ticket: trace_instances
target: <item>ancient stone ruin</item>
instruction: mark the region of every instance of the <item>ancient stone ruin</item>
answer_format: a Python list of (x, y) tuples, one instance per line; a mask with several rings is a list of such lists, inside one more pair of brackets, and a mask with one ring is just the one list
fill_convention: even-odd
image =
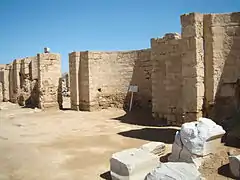
[(151, 49), (122, 52), (73, 52), (69, 54), (70, 83), (71, 103), (72, 109), (89, 111), (109, 107), (123, 107), (129, 104), (129, 95), (128, 91), (129, 85), (137, 85), (139, 90), (134, 96), (134, 107), (148, 108), (152, 108), (153, 116), (157, 119), (166, 120), (168, 124), (180, 124), (195, 120), (202, 116), (209, 117), (215, 120), (224, 119), (232, 117), (239, 107), (239, 80), (240, 53), (239, 49), (240, 45), (240, 13), (218, 14), (208, 14), (190, 13), (181, 16), (182, 31), (181, 35), (174, 33), (168, 33), (162, 38), (155, 38), (151, 39)]
[(41, 54), (37, 54), (37, 56), (14, 60), (11, 64), (1, 65), (0, 74), (0, 101), (9, 101), (13, 103), (17, 103), (22, 106), (35, 108), (33, 107), (42, 108), (55, 107), (59, 107), (61, 102), (61, 98), (58, 93), (59, 85), (59, 80), (61, 77), (61, 63), (59, 54), (47, 53), (43, 53)]
[[(138, 92), (134, 93), (133, 100), (133, 109), (150, 109), (155, 119), (160, 119), (165, 121), (169, 124), (181, 125), (185, 122), (193, 121), (203, 116), (212, 118), (216, 121), (231, 118), (238, 111), (240, 103), (240, 83), (239, 79), (240, 73), (239, 69), (240, 63), (240, 13), (218, 14), (210, 14), (190, 13), (181, 16), (182, 31), (180, 35), (176, 33), (167, 33), (164, 37), (151, 39), (151, 47), (148, 49), (129, 51), (103, 52), (93, 52), (87, 51), (69, 53), (69, 69), (70, 89), (69, 86), (69, 81), (64, 80), (70, 90), (71, 100), (71, 108), (74, 110), (82, 110), (91, 111), (111, 107), (128, 108), (131, 95), (128, 91), (130, 85), (134, 85), (138, 86)], [(41, 108), (51, 106), (57, 106), (61, 107), (62, 98), (60, 94), (61, 90), (60, 55), (47, 52), (36, 56), (15, 60), (10, 64), (1, 66), (0, 87), (0, 96), (1, 100), (6, 101), (17, 102), (22, 105)]]

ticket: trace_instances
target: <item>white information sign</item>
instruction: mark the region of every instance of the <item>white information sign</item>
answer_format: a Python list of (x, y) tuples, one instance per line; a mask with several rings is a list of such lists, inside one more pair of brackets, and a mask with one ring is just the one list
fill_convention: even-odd
[(138, 86), (134, 85), (130, 85), (129, 90), (129, 92), (138, 92)]

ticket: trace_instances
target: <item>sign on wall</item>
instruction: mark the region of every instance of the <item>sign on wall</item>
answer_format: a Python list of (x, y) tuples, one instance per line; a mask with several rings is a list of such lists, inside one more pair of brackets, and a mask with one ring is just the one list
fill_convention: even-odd
[(138, 92), (138, 86), (134, 85), (130, 85), (129, 90), (129, 92)]
[(138, 92), (138, 86), (134, 85), (130, 85), (129, 90), (130, 93), (131, 91), (131, 96), (130, 103), (129, 110), (130, 112), (132, 108), (133, 94), (134, 92)]

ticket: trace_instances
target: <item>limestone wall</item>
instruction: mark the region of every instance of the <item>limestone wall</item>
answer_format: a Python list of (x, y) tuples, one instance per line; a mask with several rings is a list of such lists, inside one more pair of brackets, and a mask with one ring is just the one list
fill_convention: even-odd
[(18, 103), (23, 106), (31, 106), (31, 85), (30, 68), (31, 58), (28, 58), (28, 57), (21, 60), (20, 75), (20, 94), (18, 98)]
[(128, 103), (129, 94), (127, 93), (130, 84), (139, 86), (139, 92), (134, 97), (134, 106), (142, 107), (146, 108), (151, 106), (151, 73), (150, 50), (140, 50), (138, 51), (116, 52), (74, 52), (69, 55), (70, 73), (71, 104), (74, 110), (77, 105), (80, 110), (90, 110), (112, 107), (123, 107), (124, 103)]
[(217, 121), (229, 118), (239, 109), (240, 97), (239, 87), (240, 67), (240, 13), (231, 13), (229, 14), (209, 14), (204, 16), (204, 33), (205, 45), (206, 77), (206, 102), (205, 106), (207, 115), (213, 118)]
[(182, 75), (183, 79), (182, 88), (182, 97), (183, 101), (182, 102), (184, 122), (193, 121), (197, 119), (202, 116), (203, 105), (204, 101), (204, 50), (203, 41), (204, 43), (203, 36), (203, 14), (195, 13), (186, 14), (181, 16), (182, 32)]
[(59, 88), (59, 81), (61, 77), (61, 69), (60, 54), (44, 53), (33, 57), (27, 57), (22, 59), (14, 60), (11, 64), (5, 65), (5, 67), (1, 68), (0, 73), (1, 90), (3, 95), (3, 101), (9, 101), (15, 103), (17, 103), (22, 106), (31, 107), (47, 108), (50, 107), (60, 107), (61, 99)]
[(11, 73), (12, 77), (11, 79), (12, 83), (11, 81), (12, 90), (11, 99), (10, 97), (11, 102), (16, 103), (18, 102), (18, 97), (20, 94), (20, 75), (21, 61), (19, 58), (18, 60), (14, 60), (12, 66), (11, 72), (12, 74)]
[(3, 100), (3, 84), (4, 83), (0, 82), (0, 102), (4, 101)]
[(181, 121), (182, 115), (182, 68), (181, 49), (180, 51), (181, 45), (181, 40), (179, 34), (167, 34), (162, 38), (151, 39), (151, 59), (153, 64), (152, 79), (152, 102), (153, 106), (152, 108), (153, 114), (155, 118), (163, 120), (167, 120), (169, 124), (176, 124), (176, 121)]
[(39, 75), (38, 68), (38, 61), (37, 56), (32, 56), (34, 57), (28, 57), (29, 61), (30, 59), (29, 69), (30, 77), (32, 81), (38, 79), (38, 73)]
[(71, 105), (71, 109), (75, 110), (79, 110), (79, 90), (78, 79), (79, 69), (80, 57), (80, 53), (74, 52), (69, 54), (69, 65), (70, 83), (70, 91)]
[(9, 65), (3, 65), (5, 66), (1, 66), (0, 75), (0, 81), (2, 84), (2, 97), (1, 101), (9, 101), (10, 97), (9, 96)]
[(61, 61), (60, 56), (59, 54), (47, 53), (37, 54), (38, 64), (38, 78), (39, 98), (39, 107), (43, 109), (43, 108), (54, 107), (59, 107), (59, 89), (59, 83), (61, 76)]
[(151, 104), (151, 75), (150, 50), (141, 50), (139, 51), (115, 52), (89, 52), (88, 56), (89, 60), (89, 75), (90, 107), (94, 109), (96, 108), (117, 107), (123, 107), (123, 105), (129, 103), (129, 95), (128, 91), (129, 85), (136, 85), (139, 87), (139, 91), (134, 96), (134, 106), (142, 107), (146, 107)]
[(4, 74), (3, 72), (4, 77), (3, 82), (3, 101), (7, 102), (8, 101), (10, 100), (10, 96), (9, 87), (10, 89), (9, 85), (10, 87), (9, 83), (10, 85), (9, 80), (9, 74), (10, 66), (8, 63), (5, 67)]

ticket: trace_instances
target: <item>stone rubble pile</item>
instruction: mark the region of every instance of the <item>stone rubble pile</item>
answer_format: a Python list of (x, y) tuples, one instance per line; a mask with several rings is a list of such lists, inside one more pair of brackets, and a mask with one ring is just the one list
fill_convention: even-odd
[[(221, 137), (225, 134), (225, 130), (210, 119), (200, 117), (198, 121), (183, 124), (180, 130), (176, 133), (175, 138), (172, 148), (172, 153), (169, 157), (169, 162), (165, 163), (161, 163), (159, 160), (159, 156), (165, 154), (165, 144), (160, 142), (153, 142), (142, 145), (140, 148), (129, 149), (114, 154), (110, 160), (111, 174), (113, 180), (170, 180), (168, 179), (177, 180), (200, 180), (204, 179), (201, 175), (198, 169), (204, 159), (210, 154), (216, 153), (221, 144)], [(233, 174), (237, 177), (239, 176), (240, 158), (239, 156), (237, 157), (229, 157), (230, 161), (232, 164)]]

